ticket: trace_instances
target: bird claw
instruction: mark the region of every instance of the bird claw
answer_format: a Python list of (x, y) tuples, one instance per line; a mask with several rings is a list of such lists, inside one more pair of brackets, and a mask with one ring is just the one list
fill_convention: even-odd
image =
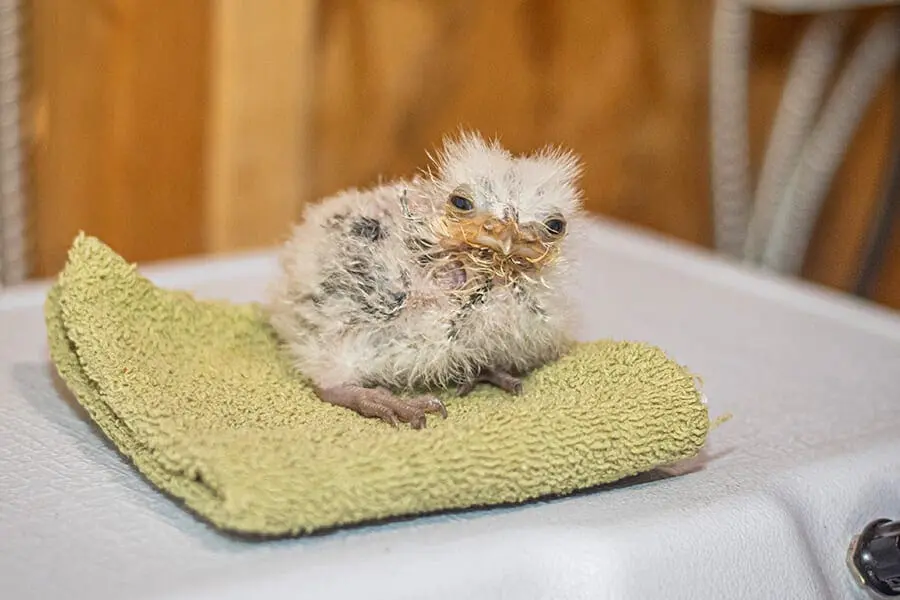
[(320, 389), (318, 395), (323, 401), (350, 409), (363, 416), (379, 418), (394, 427), (399, 427), (400, 422), (407, 423), (414, 429), (421, 429), (426, 426), (426, 414), (440, 413), (443, 418), (447, 418), (446, 407), (437, 397), (425, 395), (403, 400), (384, 388), (368, 388), (346, 385)]
[(485, 369), (480, 372), (478, 376), (468, 381), (458, 384), (456, 392), (458, 396), (464, 396), (469, 394), (480, 383), (486, 383), (494, 386), (512, 395), (521, 395), (523, 388), (521, 379), (501, 370), (489, 369)]

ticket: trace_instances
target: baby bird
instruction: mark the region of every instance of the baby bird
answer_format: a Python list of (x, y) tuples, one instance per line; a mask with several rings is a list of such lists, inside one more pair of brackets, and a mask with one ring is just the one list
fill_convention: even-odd
[(462, 133), (454, 139), (445, 139), (442, 150), (427, 169), (414, 177), (363, 190), (349, 189), (307, 207), (302, 223), (294, 228), (280, 255), (280, 272), (272, 288), (268, 305), (270, 322), (298, 372), (310, 379), (320, 400), (396, 425), (401, 421), (416, 429), (425, 426), (426, 414), (448, 415), (442, 402), (430, 392), (455, 386), (457, 395), (464, 396), (480, 383), (491, 384), (511, 394), (520, 394), (524, 374), (563, 355), (570, 346), (570, 312), (563, 289), (566, 275), (570, 229), (582, 216), (581, 194), (577, 184), (582, 165), (571, 152), (549, 147), (520, 157), (475, 133)]

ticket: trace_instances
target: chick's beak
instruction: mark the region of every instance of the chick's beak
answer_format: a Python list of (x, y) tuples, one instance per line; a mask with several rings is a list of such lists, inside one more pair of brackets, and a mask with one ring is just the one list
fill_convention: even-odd
[(505, 219), (501, 220), (496, 218), (485, 221), (474, 241), (475, 244), (492, 250), (505, 256), (509, 256), (514, 245), (516, 233), (516, 226), (512, 221)]

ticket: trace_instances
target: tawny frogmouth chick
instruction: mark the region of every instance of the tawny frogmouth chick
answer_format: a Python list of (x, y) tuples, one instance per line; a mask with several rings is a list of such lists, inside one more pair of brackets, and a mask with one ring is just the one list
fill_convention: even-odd
[(573, 154), (552, 147), (519, 157), (475, 134), (463, 134), (447, 142), (431, 167), (421, 175), (368, 189), (344, 191), (310, 206), (282, 250), (280, 275), (273, 286), (269, 318), (297, 370), (312, 381), (321, 400), (390, 422), (422, 427), (428, 413), (447, 413), (441, 401), (429, 393), (453, 385), (461, 396), (485, 382), (518, 395), (523, 375), (567, 352), (569, 315), (564, 291), (570, 227), (581, 217), (581, 194), (576, 184), (581, 166)]

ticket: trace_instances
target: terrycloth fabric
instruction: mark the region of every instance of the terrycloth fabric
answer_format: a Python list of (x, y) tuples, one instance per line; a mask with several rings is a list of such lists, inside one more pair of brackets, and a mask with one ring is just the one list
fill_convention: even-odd
[(549, 495), (559, 495), (609, 482), (695, 455), (704, 443), (710, 424), (692, 375), (651, 345), (604, 341), (580, 345), (569, 356), (528, 376), (523, 397), (514, 398), (485, 385), (461, 400), (446, 394), (449, 419), (431, 417), (425, 430), (399, 429), (317, 400), (302, 377), (291, 372), (258, 306), (198, 301), (185, 293), (157, 288), (100, 241), (80, 235), (70, 251), (68, 263), (48, 297), (46, 315), (52, 358), (63, 379), (100, 428), (149, 480), (217, 527), (234, 532), (270, 536), (295, 535), (354, 523), (468, 507), (514, 503)]

